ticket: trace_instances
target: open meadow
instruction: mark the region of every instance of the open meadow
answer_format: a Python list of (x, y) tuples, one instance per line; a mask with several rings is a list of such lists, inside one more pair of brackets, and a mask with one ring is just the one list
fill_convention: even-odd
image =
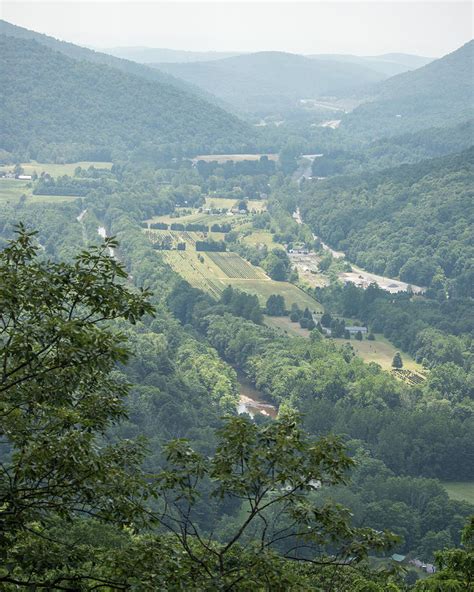
[(30, 181), (26, 181), (15, 179), (10, 179), (0, 178), (0, 204), (9, 204), (13, 205), (17, 204), (22, 196), (26, 196), (26, 204), (43, 203), (57, 203), (76, 200), (78, 198), (71, 196), (36, 196), (32, 194), (32, 185)]
[[(380, 334), (375, 334), (375, 341), (370, 341), (364, 338), (361, 342), (353, 338), (349, 341), (357, 354), (367, 363), (374, 362), (378, 364), (385, 370), (391, 370), (391, 366), (394, 355), (398, 351), (397, 348)], [(401, 352), (403, 363), (403, 368), (415, 372), (419, 372), (423, 371), (423, 367), (412, 359), (408, 353)], [(348, 342), (348, 340), (341, 338), (336, 338), (334, 341), (341, 344)]]
[(251, 232), (247, 235), (242, 238), (242, 242), (249, 245), (256, 246), (264, 245), (271, 249), (284, 249), (283, 245), (274, 242), (272, 233), (268, 231), (262, 230), (255, 230), (250, 228)]
[[(205, 204), (205, 208), (227, 209), (229, 210), (236, 206), (240, 200), (233, 198), (229, 198), (209, 196), (210, 197), (206, 197)], [(266, 210), (267, 206), (266, 200), (247, 200), (248, 210), (251, 211), (261, 212)]]
[(309, 337), (309, 330), (305, 328), (302, 328), (298, 322), (292, 322), (288, 316), (283, 317), (279, 317), (264, 315), (264, 321), (267, 326), (277, 329), (281, 331), (289, 336), (296, 337)]
[[(39, 177), (43, 171), (54, 177), (65, 175), (73, 175), (76, 168), (79, 167), (86, 169), (93, 165), (96, 168), (104, 168), (109, 169), (113, 166), (111, 162), (102, 162), (82, 161), (74, 163), (59, 164), (53, 163), (39, 163), (35, 161), (32, 161), (28, 163), (21, 163), (20, 165), (23, 169), (25, 175), (32, 175), (35, 171)], [(15, 168), (11, 165), (0, 165), (0, 171), (6, 172), (11, 171)]]
[(443, 487), (445, 488), (450, 498), (454, 500), (461, 501), (466, 501), (474, 505), (474, 482), (470, 481), (465, 482), (442, 482)]

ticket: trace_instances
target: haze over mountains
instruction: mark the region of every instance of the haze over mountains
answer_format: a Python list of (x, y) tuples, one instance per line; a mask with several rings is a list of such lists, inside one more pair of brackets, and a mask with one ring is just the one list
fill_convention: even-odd
[(244, 55), (208, 62), (173, 64), (160, 63), (154, 66), (214, 94), (239, 110), (249, 112), (272, 112), (285, 109), (297, 108), (298, 100), (323, 96), (338, 96), (350, 94), (353, 90), (367, 87), (383, 79), (383, 75), (363, 65), (316, 59), (310, 59), (303, 56), (288, 53), (271, 51)]
[(171, 62), (175, 63), (190, 62), (196, 62), (216, 60), (239, 55), (243, 52), (202, 51), (191, 51), (162, 48), (137, 47), (132, 46), (128, 47), (100, 48), (100, 51), (113, 56), (146, 64), (161, 62)]
[(316, 59), (332, 60), (345, 63), (353, 63), (365, 66), (388, 77), (410, 70), (421, 67), (434, 60), (434, 58), (420, 56), (409, 54), (395, 53), (376, 56), (359, 56), (347, 54), (318, 54), (308, 55), (309, 58)]
[[(388, 79), (382, 71), (387, 63), (407, 68), (426, 62), (429, 58), (400, 54), (389, 54), (375, 58), (362, 58), (355, 56), (316, 56), (308, 57), (280, 52), (263, 52), (192, 63), (167, 63), (152, 67), (90, 50), (0, 21), (0, 31), (5, 49), (6, 101), (2, 109), (5, 126), (3, 147), (7, 152), (54, 144), (75, 145), (79, 153), (93, 154), (118, 147), (135, 150), (147, 143), (154, 147), (178, 145), (189, 153), (220, 148), (221, 152), (255, 144), (254, 132), (242, 121), (215, 105), (221, 104), (244, 117), (255, 113), (262, 117), (298, 108), (302, 99), (359, 95), (367, 101), (349, 114), (340, 113), (341, 129), (360, 139), (404, 135), (397, 151), (410, 161), (409, 153), (427, 156), (449, 153), (450, 147), (466, 148), (469, 139), (462, 124), (471, 118), (473, 41), (447, 56)], [(428, 128), (433, 128), (428, 148), (424, 137), (406, 136)], [(375, 151), (393, 154), (394, 146), (380, 143)], [(447, 126), (453, 129), (447, 134), (438, 132)], [(31, 115), (27, 126), (25, 117), (26, 111)], [(379, 71), (367, 65), (377, 63)], [(78, 121), (73, 125), (74, 113)]]
[(373, 89), (375, 99), (356, 108), (341, 124), (352, 132), (374, 134), (380, 137), (414, 131), (428, 127), (452, 125), (473, 118), (472, 103), (474, 95), (473, 65), (474, 61), (474, 40), (453, 52), (418, 69), (395, 76), (381, 83)]

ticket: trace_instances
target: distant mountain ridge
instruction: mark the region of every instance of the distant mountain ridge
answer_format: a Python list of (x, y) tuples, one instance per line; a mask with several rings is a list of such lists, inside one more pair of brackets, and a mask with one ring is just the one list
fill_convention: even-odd
[(434, 58), (420, 56), (409, 54), (394, 53), (375, 56), (360, 56), (348, 54), (314, 54), (306, 56), (312, 59), (321, 59), (346, 63), (353, 63), (365, 66), (388, 77), (421, 67), (434, 60)]
[(452, 125), (471, 119), (474, 114), (474, 41), (470, 41), (455, 51), (418, 69), (400, 74), (381, 82), (374, 89), (374, 100), (358, 107), (342, 121), (342, 127), (350, 131), (379, 137), (396, 135), (436, 126)]
[(312, 59), (299, 55), (282, 52), (269, 51), (243, 55), (207, 62), (181, 63), (159, 63), (154, 66), (214, 94), (240, 111), (258, 113), (268, 113), (297, 107), (298, 100), (333, 95), (344, 95), (358, 89), (377, 83), (383, 79), (384, 75), (364, 66), (328, 60)]
[(63, 158), (79, 160), (104, 160), (108, 158), (133, 154), (138, 158), (153, 158), (170, 157), (175, 153), (195, 153), (217, 149), (224, 151), (247, 144), (251, 135), (249, 127), (237, 118), (196, 96), (168, 84), (150, 80), (106, 65), (73, 59), (34, 40), (0, 35), (2, 98), (0, 117), (2, 124), (0, 147), (14, 155), (27, 150), (30, 157), (39, 160), (38, 155), (52, 150)]
[(156, 63), (160, 62), (169, 63), (186, 63), (217, 60), (229, 57), (234, 57), (246, 52), (199, 51), (195, 51), (179, 50), (164, 48), (140, 47), (130, 46), (132, 47), (124, 47), (102, 48), (97, 50), (119, 58), (135, 61), (144, 64)]

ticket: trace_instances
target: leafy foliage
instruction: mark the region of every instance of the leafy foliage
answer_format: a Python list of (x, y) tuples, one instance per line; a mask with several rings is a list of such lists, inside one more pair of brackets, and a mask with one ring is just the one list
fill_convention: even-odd
[(452, 291), (461, 296), (470, 295), (472, 253), (468, 235), (473, 222), (471, 182), (474, 151), (471, 149), (461, 154), (359, 177), (339, 177), (317, 184), (306, 193), (302, 205), (304, 217), (320, 236), (335, 248), (347, 252), (349, 259), (372, 271), (391, 277), (399, 276), (403, 281), (423, 286), (434, 286), (438, 289), (452, 285)]
[(82, 159), (108, 160), (114, 155), (122, 156), (133, 152), (137, 157), (156, 160), (167, 159), (178, 153), (217, 149), (223, 150), (245, 144), (246, 125), (234, 117), (196, 97), (159, 82), (145, 80), (104, 65), (77, 61), (55, 52), (36, 42), (1, 35), (0, 44), (5, 95), (1, 115), (4, 122), (1, 141), (3, 148), (11, 153), (28, 150), (31, 158), (38, 158), (44, 146), (53, 145), (63, 146), (66, 158), (70, 147), (82, 147)]

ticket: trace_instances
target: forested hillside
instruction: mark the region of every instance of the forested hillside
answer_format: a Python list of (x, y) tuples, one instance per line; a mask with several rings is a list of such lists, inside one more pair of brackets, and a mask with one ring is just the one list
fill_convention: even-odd
[(472, 260), (473, 254), (470, 235), (474, 220), (472, 184), (474, 148), (460, 154), (357, 177), (336, 177), (310, 186), (302, 200), (302, 209), (304, 217), (321, 237), (335, 248), (346, 252), (350, 260), (372, 271), (392, 277), (398, 276), (409, 283), (441, 289), (449, 287), (460, 296), (472, 295)]
[(316, 177), (329, 177), (342, 174), (351, 174), (391, 168), (401, 164), (413, 163), (432, 158), (463, 151), (472, 146), (474, 134), (473, 119), (454, 125), (448, 125), (409, 132), (397, 136), (380, 138), (375, 140), (357, 141), (347, 130), (338, 130), (338, 137), (333, 136), (330, 144), (325, 147), (323, 155), (312, 162), (312, 174)]
[(383, 79), (383, 75), (363, 65), (337, 62), (321, 59), (311, 59), (298, 55), (280, 52), (261, 52), (208, 62), (175, 64), (155, 64), (161, 69), (196, 85), (212, 93), (242, 111), (266, 114), (296, 108), (300, 99), (312, 99), (322, 96), (344, 95), (357, 88), (365, 87)]
[(472, 74), (474, 65), (474, 42), (471, 41), (455, 51), (416, 70), (400, 74), (381, 83), (375, 89), (375, 99), (360, 106), (341, 123), (348, 131), (362, 135), (379, 137), (398, 134), (435, 126), (449, 125), (472, 118), (472, 101), (474, 86)]
[(1, 142), (2, 148), (12, 154), (27, 154), (32, 158), (44, 158), (55, 152), (62, 152), (62, 158), (108, 160), (113, 156), (133, 154), (138, 158), (152, 158), (169, 157), (175, 154), (217, 150), (225, 151), (245, 146), (250, 132), (243, 123), (219, 108), (169, 85), (148, 81), (106, 66), (71, 59), (36, 42), (2, 35), (0, 41), (2, 60), (3, 100), (0, 114), (3, 122)]
[(213, 95), (205, 92), (201, 89), (171, 75), (154, 68), (150, 68), (120, 56), (118, 57), (60, 40), (54, 38), (25, 28), (14, 25), (4, 20), (0, 20), (0, 35), (5, 35), (22, 39), (33, 40), (49, 48), (76, 60), (106, 65), (136, 76), (149, 80), (171, 85), (188, 93), (196, 94), (208, 100), (214, 100)]

